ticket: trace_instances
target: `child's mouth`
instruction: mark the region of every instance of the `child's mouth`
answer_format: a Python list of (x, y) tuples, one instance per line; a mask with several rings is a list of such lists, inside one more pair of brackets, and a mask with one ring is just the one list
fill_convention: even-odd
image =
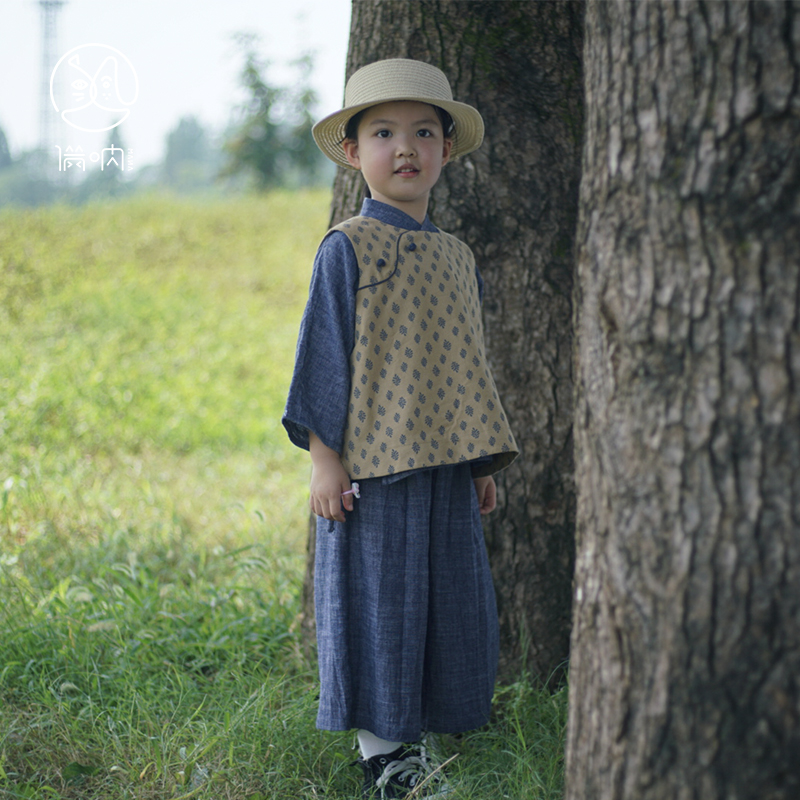
[(410, 177), (414, 176), (418, 174), (419, 170), (410, 165), (404, 165), (394, 173), (404, 177)]

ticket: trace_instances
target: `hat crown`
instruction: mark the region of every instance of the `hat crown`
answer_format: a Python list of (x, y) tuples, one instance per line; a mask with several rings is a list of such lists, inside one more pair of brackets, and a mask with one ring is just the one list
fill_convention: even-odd
[(430, 64), (409, 59), (390, 59), (367, 65), (353, 74), (347, 84), (345, 92), (345, 106), (349, 107), (370, 103), (377, 103), (406, 98), (422, 98), (452, 102), (453, 98), (451, 87), (443, 72)]

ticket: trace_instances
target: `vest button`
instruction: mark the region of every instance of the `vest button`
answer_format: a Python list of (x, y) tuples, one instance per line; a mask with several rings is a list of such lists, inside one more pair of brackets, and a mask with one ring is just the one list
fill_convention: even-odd
[(406, 246), (406, 251), (409, 252), (413, 251), (416, 249), (416, 245), (413, 241)]
[(377, 260), (376, 264), (378, 268), (382, 268), (386, 265), (386, 261), (382, 258), (381, 258)]

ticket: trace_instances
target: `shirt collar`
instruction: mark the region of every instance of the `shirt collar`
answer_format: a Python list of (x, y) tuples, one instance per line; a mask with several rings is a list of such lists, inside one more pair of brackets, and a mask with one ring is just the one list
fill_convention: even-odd
[(438, 232), (437, 228), (432, 223), (427, 215), (421, 224), (404, 212), (392, 206), (367, 197), (362, 204), (360, 215), (373, 218), (390, 225), (406, 230), (421, 230), (431, 232)]

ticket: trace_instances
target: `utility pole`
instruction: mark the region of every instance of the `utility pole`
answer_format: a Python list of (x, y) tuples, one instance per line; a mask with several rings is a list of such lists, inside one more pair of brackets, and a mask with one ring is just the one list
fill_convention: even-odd
[[(59, 121), (55, 111), (51, 104), (50, 91), (50, 79), (57, 60), (57, 16), (62, 7), (66, 4), (67, 0), (38, 0), (42, 15), (42, 52), (40, 92), (40, 123), (39, 128), (40, 148), (45, 153), (45, 157), (49, 157), (53, 147), (56, 143), (57, 133), (59, 129)], [(58, 89), (54, 87), (55, 97), (60, 100)]]

